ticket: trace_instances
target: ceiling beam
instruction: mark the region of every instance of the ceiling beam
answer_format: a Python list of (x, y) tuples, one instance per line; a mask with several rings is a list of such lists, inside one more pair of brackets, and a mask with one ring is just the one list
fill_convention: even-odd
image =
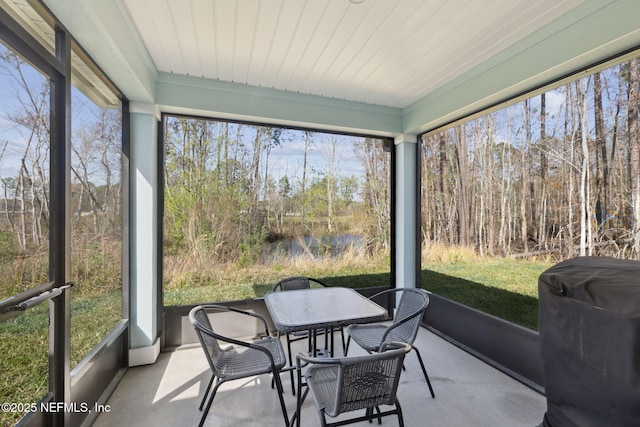
[(156, 102), (163, 112), (197, 115), (228, 119), (267, 123), (293, 127), (314, 128), (339, 132), (377, 136), (392, 137), (402, 133), (402, 111), (398, 108), (386, 107), (265, 88), (166, 73), (159, 73), (157, 83)]

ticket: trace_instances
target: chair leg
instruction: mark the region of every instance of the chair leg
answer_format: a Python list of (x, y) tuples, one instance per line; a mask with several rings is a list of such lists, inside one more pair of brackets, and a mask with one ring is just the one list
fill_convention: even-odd
[(399, 423), (399, 427), (404, 427), (404, 423), (403, 416), (400, 404), (397, 398), (396, 397), (395, 403), (398, 419)]
[(374, 413), (374, 408), (377, 415), (378, 423), (380, 426), (382, 422), (381, 418), (381, 412), (379, 406), (374, 407), (376, 408), (371, 407), (366, 409), (366, 411), (365, 416), (370, 425), (371, 424), (373, 423)]
[(210, 391), (212, 385), (215, 378), (215, 375), (212, 374), (212, 375), (209, 382), (205, 392), (202, 399), (199, 407), (199, 411), (202, 411), (206, 398)]
[[(291, 343), (288, 333), (286, 336), (287, 346), (289, 365), (291, 367), (293, 366), (292, 361)], [(290, 376), (292, 389), (292, 393), (295, 397), (295, 385), (294, 378), (293, 369), (290, 369)], [(275, 375), (272, 376), (271, 385), (272, 390), (275, 386)]]
[(414, 346), (412, 346), (416, 353), (421, 367), (426, 381), (428, 385), (432, 398), (436, 398), (428, 375), (422, 359), (419, 350)]
[(331, 357), (335, 357), (334, 348), (334, 332), (333, 328), (329, 328), (328, 331), (329, 334), (330, 332), (330, 353)]
[(373, 412), (372, 408), (367, 408), (365, 413), (365, 417), (367, 417), (367, 421), (369, 422), (370, 425), (372, 422), (372, 412)]
[(326, 420), (326, 416), (323, 408), (319, 411), (320, 413), (320, 417), (321, 427), (326, 427), (327, 425)]
[[(325, 328), (324, 331), (325, 338), (324, 341), (324, 350), (329, 349), (329, 336), (328, 334), (331, 329), (332, 328)], [(333, 341), (331, 341), (331, 350), (330, 348), (331, 353), (331, 357), (333, 357), (333, 349), (332, 344), (333, 346)]]
[(347, 356), (348, 351), (351, 339), (351, 338), (352, 337), (348, 336), (346, 344), (346, 347), (344, 349), (344, 356)]
[(209, 412), (213, 402), (216, 392), (219, 387), (224, 381), (217, 381), (212, 391), (207, 404), (206, 409), (205, 409), (200, 421), (198, 427), (202, 427)]
[(313, 329), (311, 333), (313, 339), (312, 344), (312, 357), (317, 357), (317, 348), (318, 350), (317, 343), (317, 330), (315, 329)]
[(282, 383), (280, 377), (280, 373), (278, 370), (274, 370), (273, 375), (275, 379), (275, 381), (278, 393), (282, 411), (284, 418), (285, 422), (285, 426), (289, 426), (289, 421), (287, 412), (286, 407), (283, 396), (283, 388)]
[[(294, 366), (293, 363), (292, 353), (291, 346), (291, 341), (288, 333), (287, 332), (286, 337), (288, 354), (289, 366), (290, 367)], [(292, 369), (288, 372), (290, 372), (290, 376), (292, 391), (292, 393), (295, 397), (295, 387), (294, 374)]]
[[(296, 427), (300, 427), (301, 419), (301, 407), (309, 391), (309, 388), (306, 389), (303, 394), (300, 384), (298, 387), (298, 396), (296, 406), (296, 411), (290, 423), (291, 427), (293, 427), (294, 421), (296, 421)], [(299, 385), (302, 381), (299, 377)]]
[(346, 355), (346, 348), (344, 334), (344, 329), (342, 326), (340, 329), (341, 337), (341, 341), (343, 353), (343, 355)]

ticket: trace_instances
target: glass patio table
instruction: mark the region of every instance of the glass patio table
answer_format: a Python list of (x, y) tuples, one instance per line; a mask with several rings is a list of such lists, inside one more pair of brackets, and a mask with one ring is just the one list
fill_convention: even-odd
[(313, 334), (313, 354), (317, 355), (314, 330), (330, 329), (356, 323), (367, 323), (385, 320), (387, 316), (387, 310), (350, 288), (336, 287), (319, 288), (270, 293), (265, 296), (265, 302), (274, 324), (279, 331), (289, 333), (297, 331), (309, 331)]

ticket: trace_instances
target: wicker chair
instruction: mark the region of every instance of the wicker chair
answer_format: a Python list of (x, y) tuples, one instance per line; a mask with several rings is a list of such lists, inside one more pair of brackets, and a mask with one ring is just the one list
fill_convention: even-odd
[[(315, 340), (318, 334), (324, 334), (325, 338), (325, 348), (330, 347), (330, 355), (334, 357), (334, 345), (333, 334), (327, 334), (325, 329), (318, 331), (304, 331), (289, 333), (286, 334), (286, 338), (289, 366), (293, 366), (293, 357), (291, 349), (291, 343), (300, 340), (308, 339), (308, 352), (311, 352), (312, 348), (316, 348), (315, 343), (312, 346), (312, 340)], [(300, 290), (308, 289), (318, 287), (326, 287), (327, 285), (317, 279), (299, 276), (282, 279), (274, 285), (273, 292)], [(340, 330), (343, 354), (346, 348), (343, 328), (335, 328)], [(295, 388), (293, 371), (290, 371), (292, 387), (292, 391), (295, 395)], [(328, 338), (331, 340), (329, 347)], [(280, 336), (280, 330), (277, 335)]]
[[(272, 373), (276, 386), (286, 426), (289, 422), (283, 396), (283, 389), (279, 374), (286, 363), (285, 355), (280, 340), (270, 336), (266, 321), (263, 317), (257, 314), (233, 308), (216, 305), (208, 305), (206, 306), (197, 306), (190, 311), (189, 318), (195, 330), (203, 349), (212, 372), (211, 378), (199, 407), (201, 411), (214, 380), (218, 379), (211, 393), (205, 410), (200, 421), (199, 426), (203, 425), (210, 409), (217, 390), (221, 384), (227, 381), (244, 378), (267, 373)], [(251, 342), (247, 342), (223, 336), (213, 331), (207, 312), (211, 310), (233, 312), (259, 319), (264, 327), (265, 337)]]
[(347, 328), (348, 336), (345, 354), (347, 354), (351, 339), (368, 352), (375, 352), (384, 342), (397, 341), (407, 343), (415, 350), (426, 381), (432, 397), (436, 397), (429, 379), (426, 369), (419, 351), (413, 344), (417, 335), (423, 314), (429, 303), (429, 296), (424, 290), (412, 288), (398, 288), (383, 291), (372, 296), (371, 299), (384, 296), (391, 297), (402, 292), (393, 321), (390, 325), (378, 324), (351, 325)]
[[(405, 355), (412, 348), (404, 343), (384, 343), (377, 353), (363, 356), (335, 358), (314, 358), (301, 354), (297, 356), (296, 364), (298, 372), (298, 391), (297, 408), (294, 417), (297, 426), (300, 426), (301, 405), (310, 391), (319, 414), (322, 426), (339, 426), (367, 420), (371, 423), (375, 416), (380, 424), (382, 416), (397, 415), (400, 427), (404, 426), (401, 407), (396, 395)], [(365, 415), (327, 424), (326, 416), (335, 417), (342, 413), (365, 409)], [(304, 376), (308, 387), (302, 395), (302, 365), (309, 365)], [(394, 409), (383, 412), (380, 411), (379, 405), (394, 405)]]

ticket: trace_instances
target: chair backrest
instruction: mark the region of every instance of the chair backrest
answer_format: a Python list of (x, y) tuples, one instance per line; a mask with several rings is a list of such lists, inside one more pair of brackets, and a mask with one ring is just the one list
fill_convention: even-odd
[(326, 287), (326, 285), (319, 280), (300, 276), (284, 278), (274, 285), (273, 290), (274, 292), (281, 291), (300, 290), (305, 289), (309, 289), (312, 287)]
[(399, 302), (398, 302), (392, 324), (388, 327), (386, 336), (383, 341), (399, 341), (411, 344), (415, 341), (423, 315), (429, 303), (429, 296), (424, 290), (413, 288), (397, 288), (389, 291), (397, 293), (401, 293)]
[(224, 352), (219, 343), (217, 336), (213, 331), (206, 309), (202, 306), (197, 306), (190, 311), (189, 316), (190, 321), (194, 327), (197, 336), (205, 353), (207, 360), (212, 371), (215, 375), (219, 377), (221, 376), (217, 364)]
[(405, 355), (412, 348), (407, 345), (398, 343), (395, 349), (379, 353), (375, 353), (364, 356), (340, 358), (340, 366), (338, 375), (336, 399), (334, 404), (327, 414), (333, 417), (342, 413), (383, 405), (395, 405), (396, 395)]

